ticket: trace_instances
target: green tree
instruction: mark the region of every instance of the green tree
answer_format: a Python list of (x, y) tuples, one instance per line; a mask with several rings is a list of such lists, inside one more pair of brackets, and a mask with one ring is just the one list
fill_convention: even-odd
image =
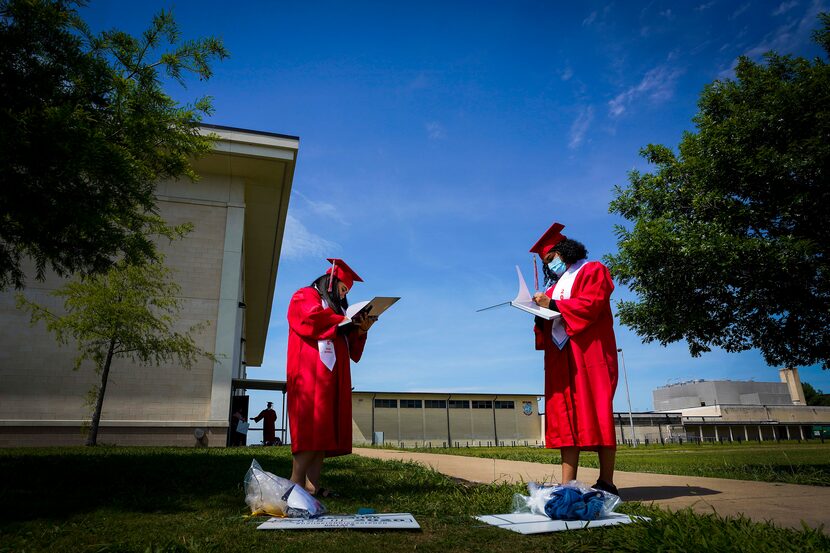
[(812, 385), (804, 381), (802, 384), (803, 391), (805, 396), (806, 404), (810, 406), (830, 406), (830, 394), (825, 394), (820, 390), (815, 389)]
[[(697, 131), (684, 133), (677, 154), (663, 145), (648, 145), (640, 154), (657, 168), (654, 173), (630, 172), (628, 188), (618, 188), (609, 210), (633, 222), (633, 228), (617, 227), (619, 253), (605, 257), (613, 276), (637, 295), (636, 301), (619, 302), (619, 319), (648, 342), (670, 343), (686, 339), (693, 357), (718, 346), (731, 353), (758, 347), (768, 365), (801, 366), (818, 363), (830, 368), (830, 171), (830, 66), (821, 58), (813, 60), (767, 53), (763, 64), (740, 57), (734, 80), (716, 81), (703, 89), (694, 121)], [(830, 15), (820, 15), (823, 29), (813, 35), (830, 55)]]
[(190, 160), (208, 151), (213, 138), (200, 135), (195, 123), (212, 110), (210, 99), (205, 96), (191, 105), (180, 105), (162, 90), (160, 72), (183, 85), (187, 73), (207, 80), (211, 75), (210, 62), (228, 56), (220, 40), (213, 38), (183, 42), (171, 12), (160, 12), (139, 39), (113, 29), (93, 36), (74, 8), (83, 2), (68, 0), (0, 0), (0, 290), (11, 285), (22, 289), (26, 276), (20, 262), (27, 257), (35, 261), (37, 279), (42, 279), (48, 267), (61, 276), (105, 271), (118, 258), (133, 264), (158, 258), (152, 235), (165, 226), (157, 215), (154, 191), (158, 181), (165, 178), (196, 177)]
[(73, 369), (78, 370), (87, 361), (92, 362), (101, 382), (91, 389), (88, 397), (93, 406), (90, 428), (87, 437), (87, 445), (96, 445), (105, 392), (112, 361), (117, 358), (125, 358), (140, 366), (174, 362), (188, 370), (198, 358), (203, 357), (216, 361), (214, 355), (199, 348), (190, 334), (201, 330), (208, 326), (206, 322), (195, 325), (185, 332), (174, 331), (176, 316), (181, 307), (180, 288), (171, 278), (171, 272), (161, 260), (133, 266), (122, 260), (103, 273), (72, 280), (51, 293), (64, 301), (64, 313), (54, 313), (47, 308), (29, 300), (22, 294), (17, 295), (17, 307), (31, 313), (31, 324), (44, 321), (48, 330), (53, 333), (60, 344), (77, 343), (78, 352)]

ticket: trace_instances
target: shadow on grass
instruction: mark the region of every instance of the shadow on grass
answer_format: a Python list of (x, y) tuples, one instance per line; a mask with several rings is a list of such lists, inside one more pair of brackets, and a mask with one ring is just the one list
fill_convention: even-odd
[(648, 501), (669, 499), (679, 497), (700, 496), (713, 495), (721, 493), (719, 491), (696, 486), (640, 486), (638, 487), (632, 487), (622, 488), (620, 492), (625, 501)]
[[(174, 450), (167, 452), (121, 448), (106, 452), (99, 448), (94, 455), (76, 449), (63, 451), (58, 450), (25, 452), (0, 457), (0, 472), (6, 476), (0, 487), (0, 493), (5, 499), (0, 505), (0, 514), (4, 520), (25, 520), (33, 518), (59, 519), (101, 508), (144, 513), (163, 513), (193, 511), (217, 496), (241, 493), (241, 481), (251, 461), (250, 454), (231, 454), (217, 455), (207, 450), (197, 455), (190, 449), (186, 458)], [(288, 459), (269, 459), (269, 469), (284, 473), (291, 467)]]
[[(164, 448), (99, 448), (92, 452), (83, 448), (9, 451), (0, 454), (0, 498), (0, 521), (9, 522), (42, 519), (57, 521), (101, 509), (122, 512), (163, 514), (218, 510), (228, 515), (241, 515), (247, 511), (244, 501), (243, 479), (252, 459), (256, 458), (265, 470), (287, 478), (291, 471), (291, 457), (289, 448), (203, 450)], [(391, 497), (405, 497), (446, 488), (449, 481), (425, 471), (400, 471), (398, 465), (349, 456), (326, 460), (323, 476), (324, 485), (340, 492), (349, 504), (354, 501), (370, 504)], [(422, 475), (413, 483), (414, 474)]]

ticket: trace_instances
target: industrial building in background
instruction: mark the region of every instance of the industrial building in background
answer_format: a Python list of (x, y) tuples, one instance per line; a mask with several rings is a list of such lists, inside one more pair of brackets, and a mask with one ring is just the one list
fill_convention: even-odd
[[(617, 443), (630, 445), (685, 442), (799, 440), (827, 437), (830, 432), (830, 407), (807, 406), (797, 369), (780, 369), (781, 382), (713, 381), (698, 380), (666, 386), (653, 390), (654, 412), (614, 412)], [(541, 397), (535, 394), (492, 394), (381, 392), (355, 391), (353, 395), (353, 441), (356, 446), (371, 444), (405, 447), (462, 447), (544, 445), (544, 413), (539, 411)]]
[(506, 445), (541, 445), (543, 440), (542, 421), (538, 411), (538, 396), (534, 394), (490, 394), (387, 392), (356, 391), (352, 393), (353, 441), (354, 445), (385, 444), (407, 447), (487, 446)]
[(729, 381), (710, 381), (700, 380), (669, 385), (652, 391), (655, 412), (672, 413), (680, 416), (686, 438), (707, 441), (726, 441), (796, 439), (800, 440), (825, 436), (830, 429), (830, 407), (807, 406), (797, 368), (785, 368), (779, 370), (780, 382)]
[[(242, 388), (257, 389), (257, 383), (246, 383), (245, 367), (262, 365), (282, 241), (299, 143), (298, 137), (203, 124), (201, 132), (218, 136), (212, 151), (193, 164), (200, 181), (174, 180), (157, 183), (156, 194), (159, 213), (171, 226), (191, 222), (194, 230), (180, 241), (158, 244), (181, 289), (179, 321), (182, 331), (201, 321), (209, 321), (208, 329), (193, 336), (199, 347), (216, 355), (219, 361), (199, 360), (190, 371), (174, 365), (135, 367), (125, 360), (114, 361), (104, 404), (99, 435), (100, 442), (122, 445), (227, 445), (232, 408), (248, 411)], [(28, 315), (15, 307), (15, 291), (8, 290), (0, 296), (0, 446), (82, 445), (82, 428), (90, 414), (84, 400), (88, 391), (100, 379), (90, 366), (73, 371), (75, 347), (60, 347), (42, 324), (30, 328)], [(51, 274), (44, 283), (30, 277), (25, 293), (33, 300), (57, 310), (62, 307), (50, 293), (65, 282)]]

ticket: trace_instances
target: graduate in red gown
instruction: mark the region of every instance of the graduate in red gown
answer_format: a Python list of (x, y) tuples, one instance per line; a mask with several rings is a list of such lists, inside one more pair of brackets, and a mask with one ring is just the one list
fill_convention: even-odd
[(545, 444), (547, 448), (560, 448), (562, 457), (562, 483), (576, 479), (580, 450), (598, 451), (600, 466), (599, 480), (593, 487), (619, 495), (613, 481), (616, 447), (616, 437), (613, 420), (613, 400), (618, 378), (617, 352), (610, 301), (610, 296), (614, 288), (608, 269), (600, 262), (587, 260), (587, 252), (584, 245), (561, 234), (562, 224), (555, 223), (530, 250), (542, 258), (546, 291), (535, 294), (534, 300), (538, 305), (560, 312), (562, 317), (549, 321), (538, 318), (535, 325), (536, 349), (545, 351), (545, 417), (546, 427)]
[(341, 326), (346, 317), (347, 295), (354, 282), (363, 280), (341, 259), (329, 259), (333, 266), (309, 286), (298, 290), (291, 299), (288, 310), (289, 333), (287, 355), (287, 403), (293, 458), (292, 481), (305, 487), (310, 493), (325, 497), (329, 492), (322, 489), (319, 482), (324, 458), (351, 453), (352, 443), (352, 415), (350, 361), (359, 362), (366, 340), (366, 334), (376, 318), (369, 317)]

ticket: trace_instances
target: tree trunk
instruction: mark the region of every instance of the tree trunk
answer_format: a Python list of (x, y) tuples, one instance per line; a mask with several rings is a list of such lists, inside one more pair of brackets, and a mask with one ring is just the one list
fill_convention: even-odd
[(97, 443), (97, 436), (102, 410), (103, 401), (107, 385), (108, 375), (110, 369), (116, 338), (112, 338), (110, 343), (106, 359), (101, 374), (101, 384), (98, 392), (95, 409), (94, 410), (89, 433), (86, 444), (88, 446), (95, 446)]

